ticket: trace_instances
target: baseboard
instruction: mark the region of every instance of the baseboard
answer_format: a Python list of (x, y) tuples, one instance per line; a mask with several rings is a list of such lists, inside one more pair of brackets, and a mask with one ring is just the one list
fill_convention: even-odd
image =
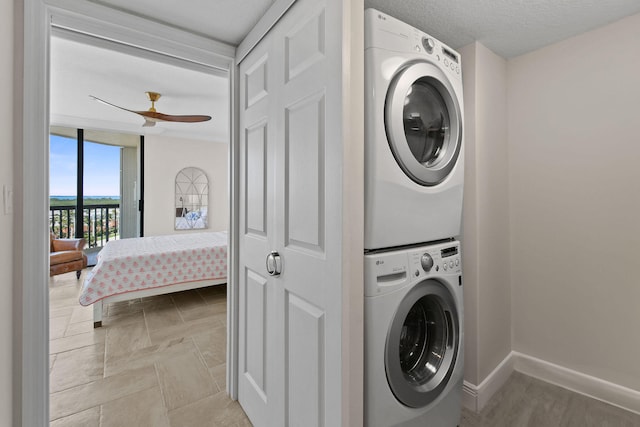
[(510, 352), (507, 356), (481, 383), (477, 386), (466, 381), (463, 384), (463, 391), (462, 400), (463, 406), (475, 412), (480, 412), (493, 395), (504, 385), (514, 369), (513, 352)]
[(635, 390), (569, 369), (522, 353), (511, 352), (515, 370), (524, 374), (596, 399), (635, 413), (640, 414), (640, 391)]

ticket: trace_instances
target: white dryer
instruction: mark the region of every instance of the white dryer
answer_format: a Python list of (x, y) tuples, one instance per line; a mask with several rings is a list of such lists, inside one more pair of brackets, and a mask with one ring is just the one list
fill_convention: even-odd
[(460, 245), (456, 240), (434, 245), (365, 255), (365, 391), (364, 395), (365, 423), (366, 427), (414, 426), (455, 427), (460, 422), (463, 375), (463, 294)]
[(431, 36), (374, 9), (366, 9), (365, 17), (365, 250), (371, 250), (434, 241), (454, 237), (460, 235), (463, 189), (463, 99), (460, 54), (451, 49)]

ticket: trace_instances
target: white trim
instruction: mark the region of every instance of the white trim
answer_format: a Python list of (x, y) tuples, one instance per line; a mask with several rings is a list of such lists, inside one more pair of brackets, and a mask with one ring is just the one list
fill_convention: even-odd
[(206, 65), (189, 60), (181, 59), (161, 53), (145, 49), (98, 37), (66, 28), (58, 27), (53, 26), (51, 35), (60, 39), (67, 40), (86, 45), (110, 50), (140, 58), (190, 70), (198, 72), (210, 74), (221, 77), (226, 77), (228, 72), (227, 68), (218, 68), (211, 65)]
[(228, 184), (230, 198), (229, 203), (229, 231), (228, 254), (229, 259), (227, 275), (228, 279), (227, 292), (227, 323), (228, 327), (227, 340), (227, 392), (233, 400), (238, 400), (238, 382), (239, 378), (238, 367), (238, 360), (239, 348), (238, 344), (239, 330), (239, 269), (238, 264), (239, 254), (238, 250), (239, 234), (239, 216), (238, 212), (239, 206), (239, 171), (239, 134), (238, 121), (239, 113), (237, 99), (239, 99), (239, 88), (238, 65), (234, 62), (230, 69), (229, 75), (230, 93), (230, 139), (228, 159), (229, 163)]
[(14, 309), (15, 334), (20, 336), (13, 350), (16, 374), (15, 381), (20, 381), (14, 393), (14, 425), (41, 427), (49, 424), (49, 392), (48, 331), (48, 294), (47, 290), (48, 268), (48, 226), (46, 217), (48, 185), (48, 109), (49, 101), (48, 78), (48, 51), (49, 31), (48, 12), (41, 0), (24, 0), (23, 52), (22, 75), (22, 93), (22, 121), (20, 129), (21, 139), (14, 145), (19, 152), (15, 173), (16, 232), (14, 238), (20, 249), (15, 255), (15, 287), (21, 306)]
[(75, 0), (45, 0), (48, 4), (57, 9), (57, 13), (52, 14), (50, 22), (52, 26), (87, 34), (179, 58), (224, 69), (229, 67), (229, 59), (235, 57), (235, 50), (233, 46), (136, 16), (92, 2), (79, 2)]
[(512, 352), (515, 363), (515, 370), (524, 374), (610, 404), (635, 413), (640, 414), (640, 391), (632, 389), (607, 381), (521, 353)]
[(275, 0), (268, 10), (256, 24), (239, 45), (236, 51), (236, 61), (238, 66), (246, 56), (249, 53), (280, 19), (293, 4), (296, 0)]
[(506, 382), (511, 374), (514, 370), (514, 353), (510, 352), (503, 360), (481, 383), (477, 386), (465, 381), (463, 384), (463, 405), (467, 408), (475, 412), (480, 412), (491, 398)]

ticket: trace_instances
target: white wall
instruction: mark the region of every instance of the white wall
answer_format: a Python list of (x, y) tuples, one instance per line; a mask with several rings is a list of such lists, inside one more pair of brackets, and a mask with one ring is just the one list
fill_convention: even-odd
[(512, 275), (513, 350), (574, 370), (640, 391), (640, 283), (637, 268), (640, 251), (640, 14), (511, 60), (508, 65), (509, 142)]
[(511, 296), (509, 268), (510, 261), (508, 231), (509, 218), (508, 199), (508, 143), (506, 126), (507, 108), (507, 62), (477, 42), (461, 49), (464, 83), (465, 123), (465, 187), (463, 221), (463, 272), (465, 291), (465, 381), (477, 386), (511, 353)]
[(220, 231), (228, 229), (229, 216), (228, 153), (228, 144), (188, 139), (181, 139), (149, 135), (145, 137), (144, 182), (144, 236), (150, 236), (189, 232), (174, 230), (175, 222), (175, 208), (174, 201), (175, 179), (178, 172), (185, 167), (197, 167), (205, 171), (209, 180), (209, 191), (208, 228), (200, 231)]
[(13, 186), (13, 143), (14, 139), (13, 130), (13, 100), (14, 77), (13, 73), (14, 61), (14, 26), (13, 22), (14, 12), (14, 1), (2, 1), (0, 5), (0, 70), (0, 91), (3, 95), (0, 99), (0, 237), (0, 303), (0, 425), (7, 426), (12, 425), (12, 378), (13, 374), (12, 363), (13, 347), (12, 343), (13, 325), (13, 313), (12, 309), (13, 291), (13, 215), (5, 215), (2, 194), (3, 185)]

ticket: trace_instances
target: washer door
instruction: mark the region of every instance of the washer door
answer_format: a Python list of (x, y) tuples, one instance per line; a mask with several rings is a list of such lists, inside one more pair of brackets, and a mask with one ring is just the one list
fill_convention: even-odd
[(414, 62), (401, 69), (394, 77), (390, 85), (385, 102), (385, 127), (389, 144), (395, 158), (400, 167), (412, 180), (421, 185), (428, 186), (437, 185), (447, 177), (455, 165), (461, 149), (462, 133), (462, 122), (460, 108), (454, 90), (445, 74), (434, 64), (423, 62)]
[(438, 280), (428, 279), (413, 287), (399, 305), (387, 336), (385, 352), (385, 363), (387, 379), (394, 396), (404, 405), (415, 408), (427, 406), (440, 395), (446, 386), (455, 366), (458, 353), (460, 326), (454, 299), (450, 291)]

